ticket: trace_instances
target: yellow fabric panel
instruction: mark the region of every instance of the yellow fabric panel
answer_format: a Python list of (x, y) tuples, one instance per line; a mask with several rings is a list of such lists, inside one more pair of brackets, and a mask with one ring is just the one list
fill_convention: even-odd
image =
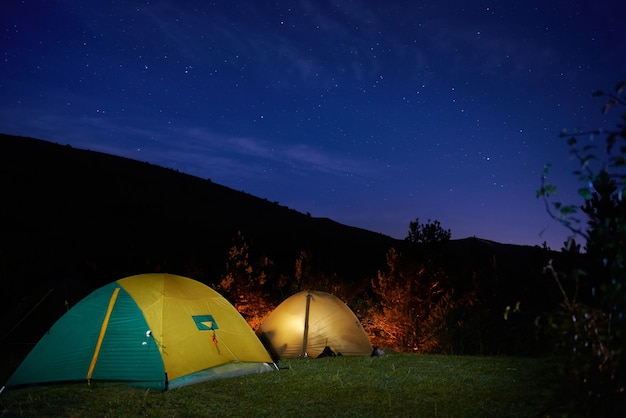
[[(160, 347), (167, 374), (170, 380), (219, 365), (235, 361), (246, 362), (272, 362), (269, 355), (247, 323), (232, 305), (217, 292), (202, 283), (180, 276), (164, 274), (146, 274), (122, 279), (118, 282), (133, 298), (143, 312), (147, 322), (151, 328), (152, 335)], [(208, 315), (214, 318), (215, 325), (197, 324), (196, 319)], [(204, 325), (210, 329), (198, 329)], [(210, 326), (218, 328), (211, 330)]]

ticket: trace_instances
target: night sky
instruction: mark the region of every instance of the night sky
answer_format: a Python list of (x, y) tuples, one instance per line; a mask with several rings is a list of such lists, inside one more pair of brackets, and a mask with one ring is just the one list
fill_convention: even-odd
[(457, 239), (474, 236), (505, 243), (541, 245), (545, 240), (552, 249), (559, 249), (569, 232), (550, 219), (536, 194), (544, 164), (552, 163), (552, 181), (559, 186), (559, 200), (579, 204), (574, 167), (561, 129), (614, 127), (620, 113), (601, 115), (602, 100), (590, 96), (595, 89), (610, 90), (626, 75), (626, 7), (623, 0), (575, 1), (544, 0), (502, 1), (451, 0), (445, 1), (190, 1), (168, 0), (156, 1), (4, 0), (0, 1), (0, 131), (122, 156), (179, 170), (320, 217), (404, 239), (413, 219), (438, 220)]

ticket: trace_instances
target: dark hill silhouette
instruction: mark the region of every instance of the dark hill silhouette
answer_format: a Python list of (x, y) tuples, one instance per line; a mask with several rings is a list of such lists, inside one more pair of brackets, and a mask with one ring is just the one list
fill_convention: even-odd
[[(37, 139), (0, 134), (0, 176), (2, 233), (0, 240), (1, 313), (10, 310), (22, 296), (39, 287), (46, 289), (50, 283), (69, 280), (82, 283), (84, 289), (91, 289), (128, 275), (159, 271), (186, 275), (209, 284), (214, 283), (224, 271), (228, 250), (237, 231), (241, 231), (255, 256), (268, 256), (283, 274), (293, 274), (294, 263), (301, 251), (310, 251), (320, 271), (354, 283), (370, 280), (379, 269), (385, 268), (385, 255), (390, 246), (401, 246), (401, 241), (382, 234), (340, 224), (329, 219), (312, 217), (269, 201), (203, 179), (151, 164), (92, 151), (78, 149)], [(451, 266), (460, 271), (489, 267), (508, 279), (535, 272), (548, 257), (540, 248), (499, 243), (475, 238), (450, 241), (449, 248)], [(498, 265), (492, 266), (496, 257)]]
[(253, 251), (269, 257), (284, 271), (293, 270), (293, 264), (302, 249), (310, 251), (323, 271), (332, 272), (347, 280), (358, 281), (373, 273), (384, 264), (386, 250), (397, 241), (388, 236), (340, 224), (329, 219), (315, 218), (266, 200), (196, 177), (165, 168), (103, 153), (83, 150), (31, 138), (0, 135), (0, 184), (3, 202), (1, 212), (3, 231), (0, 243), (2, 286), (2, 295), (20, 294), (37, 284), (70, 279), (93, 282), (93, 287), (129, 275), (159, 270), (192, 276), (201, 281), (210, 282), (223, 272), (228, 250), (237, 231), (241, 231)]

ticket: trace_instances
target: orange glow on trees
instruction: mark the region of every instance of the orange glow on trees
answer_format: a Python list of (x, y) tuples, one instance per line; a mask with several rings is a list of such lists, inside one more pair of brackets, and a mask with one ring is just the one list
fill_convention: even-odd
[(250, 263), (249, 246), (242, 234), (239, 230), (229, 251), (225, 274), (221, 278), (218, 288), (244, 317), (254, 331), (258, 328), (267, 314), (275, 307), (264, 288), (267, 283), (267, 275), (266, 270), (271, 267), (272, 263), (267, 257), (263, 257), (254, 266)]
[(400, 351), (421, 352), (447, 351), (448, 315), (453, 306), (451, 292), (454, 290), (444, 285), (449, 283), (446, 272), (437, 261), (438, 253), (450, 238), (450, 232), (443, 229), (437, 221), (423, 225), (417, 221), (411, 222), (405, 248), (401, 252), (392, 247), (387, 254), (387, 271), (379, 271), (376, 278), (371, 281), (374, 298), (370, 304), (367, 317), (363, 321), (364, 326), (373, 337), (375, 345), (392, 348)]

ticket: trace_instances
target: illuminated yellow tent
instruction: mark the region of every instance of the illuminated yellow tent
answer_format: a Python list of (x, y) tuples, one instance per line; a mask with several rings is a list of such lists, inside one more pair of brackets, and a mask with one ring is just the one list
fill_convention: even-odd
[(286, 299), (266, 318), (257, 331), (257, 334), (275, 358), (319, 357), (327, 346), (336, 355), (351, 356), (371, 355), (373, 348), (368, 337), (358, 319), (349, 307), (335, 296), (325, 292), (317, 291), (303, 291)]
[(61, 317), (40, 340), (7, 382), (8, 387), (28, 384), (86, 380), (125, 381), (133, 384), (165, 390), (212, 379), (276, 369), (268, 353), (244, 319), (230, 303), (210, 287), (189, 278), (165, 274), (144, 274), (121, 279), (92, 292)]

